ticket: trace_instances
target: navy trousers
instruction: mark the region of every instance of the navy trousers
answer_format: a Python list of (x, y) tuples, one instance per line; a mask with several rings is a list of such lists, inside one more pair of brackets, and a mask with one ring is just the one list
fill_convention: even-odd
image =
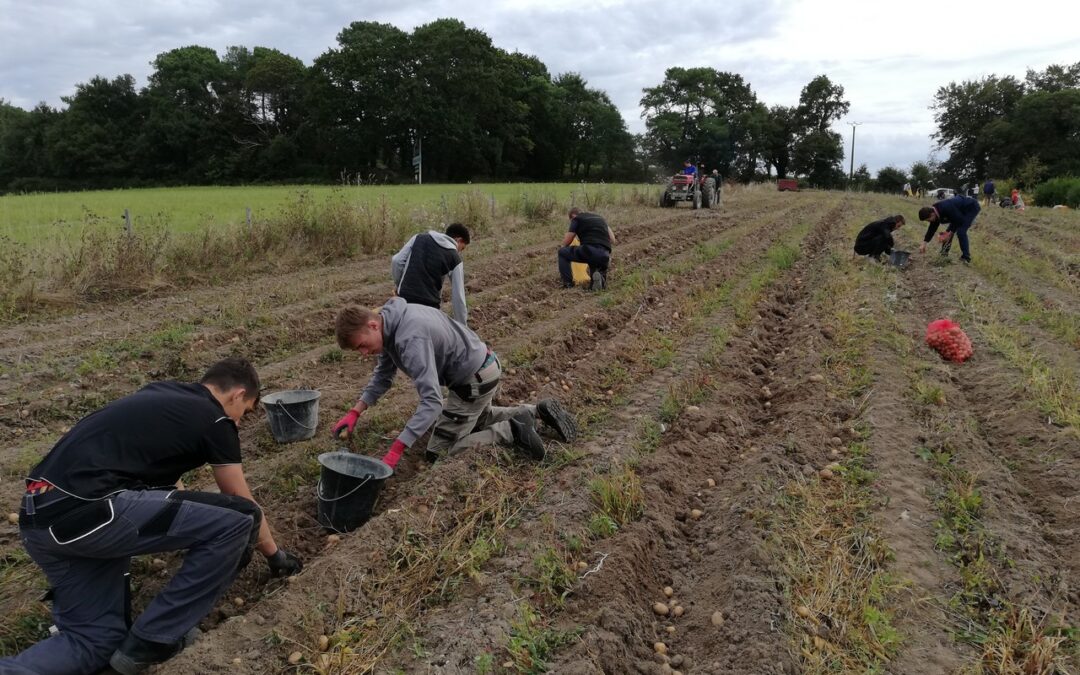
[[(60, 632), (13, 657), (0, 659), (0, 673), (32, 673), (38, 675), (79, 675), (99, 672), (128, 633), (125, 575), (133, 555), (185, 550), (182, 566), (129, 629), (140, 639), (174, 645), (207, 614), (250, 558), (263, 516), (257, 505), (247, 499), (220, 494), (190, 491), (124, 491), (99, 502), (92, 502), (62, 516), (48, 527), (22, 525), (21, 536), (28, 554), (41, 567), (53, 589), (53, 620)], [(46, 522), (51, 509), (70, 507), (72, 496), (55, 503), (56, 490), (35, 498), (35, 517)], [(21, 517), (27, 519), (25, 505)]]
[(601, 246), (589, 245), (569, 246), (560, 248), (558, 252), (558, 262), (560, 275), (564, 284), (573, 284), (573, 278), (571, 266), (572, 261), (588, 264), (590, 278), (594, 270), (599, 270), (606, 278), (610, 259), (611, 252)]

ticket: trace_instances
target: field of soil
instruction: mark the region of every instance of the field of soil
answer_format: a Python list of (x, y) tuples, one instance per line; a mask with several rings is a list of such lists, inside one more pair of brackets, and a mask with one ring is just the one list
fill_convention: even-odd
[[(1080, 216), (1040, 209), (983, 212), (971, 232), (973, 265), (916, 253), (905, 270), (853, 258), (850, 245), (862, 224), (898, 212), (912, 224), (897, 232), (899, 247), (914, 252), (921, 238), (914, 199), (828, 192), (779, 193), (764, 188), (727, 191), (721, 208), (700, 211), (622, 206), (603, 210), (619, 239), (607, 291), (560, 290), (554, 256), (566, 220), (511, 224), (475, 241), (464, 254), (472, 326), (500, 355), (507, 371), (498, 399), (505, 404), (555, 396), (578, 415), (583, 437), (568, 447), (549, 439), (547, 460), (538, 464), (496, 447), (428, 464), (420, 440), (390, 478), (371, 521), (354, 533), (331, 538), (315, 521), (318, 454), (338, 447), (328, 431), (363, 387), (374, 361), (334, 347), (332, 317), (345, 304), (379, 306), (391, 292), (387, 259), (380, 257), (245, 279), (242, 283), (148, 296), (0, 326), (0, 499), (14, 511), (25, 471), (81, 416), (153, 379), (193, 377), (219, 357), (236, 353), (255, 361), (268, 391), (312, 386), (322, 391), (320, 429), (312, 441), (276, 446), (261, 411), (241, 423), (245, 471), (281, 545), (303, 555), (305, 571), (289, 581), (271, 580), (259, 555), (203, 624), (201, 640), (156, 672), (183, 673), (642, 673), (1067, 673), (1080, 671)], [(17, 525), (0, 524), (0, 654), (15, 652), (40, 638), (49, 625), (43, 580), (19, 544)], [(362, 418), (352, 449), (381, 455), (410, 415), (417, 399), (407, 379), (400, 378), (389, 394)], [(974, 357), (962, 365), (944, 361), (925, 344), (926, 323), (944, 316), (958, 321), (974, 343)], [(132, 569), (136, 606), (145, 603), (181, 561), (172, 555), (136, 559)], [(213, 481), (205, 469), (187, 477), (188, 487), (209, 488)]]

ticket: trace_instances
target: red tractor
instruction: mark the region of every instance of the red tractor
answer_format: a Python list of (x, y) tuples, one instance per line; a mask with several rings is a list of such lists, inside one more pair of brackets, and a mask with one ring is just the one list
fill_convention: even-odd
[(717, 185), (713, 177), (681, 174), (675, 174), (669, 181), (665, 190), (661, 195), (659, 205), (665, 208), (675, 207), (679, 202), (690, 202), (693, 209), (706, 208), (712, 208), (718, 202)]

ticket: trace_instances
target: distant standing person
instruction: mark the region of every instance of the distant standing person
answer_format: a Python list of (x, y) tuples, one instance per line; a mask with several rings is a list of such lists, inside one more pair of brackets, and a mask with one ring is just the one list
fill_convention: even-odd
[[(937, 202), (932, 206), (922, 207), (918, 213), (919, 220), (928, 222), (927, 230), (919, 249), (919, 253), (925, 253), (928, 244), (941, 224), (948, 226), (942, 238), (948, 242), (955, 235), (959, 241), (961, 249), (961, 260), (969, 264), (971, 260), (968, 237), (968, 231), (981, 209), (977, 198), (958, 195)], [(942, 250), (942, 255), (948, 255), (948, 247)]]
[(463, 325), (467, 325), (467, 310), (463, 266), (461, 254), (470, 242), (470, 233), (467, 227), (459, 223), (453, 223), (446, 228), (445, 234), (433, 230), (413, 236), (392, 259), (391, 271), (397, 295), (410, 303), (423, 305), (439, 309), (444, 278), (449, 277), (451, 281), (451, 296), (454, 318)]
[(894, 245), (893, 232), (905, 224), (905, 218), (901, 215), (894, 215), (868, 224), (858, 233), (854, 246), (854, 254), (870, 257), (880, 262), (881, 255), (891, 253)]
[[(596, 214), (582, 211), (576, 207), (569, 209), (569, 228), (558, 251), (558, 264), (563, 288), (574, 288), (571, 263), (576, 262), (588, 264), (591, 286), (591, 290), (600, 290), (605, 289), (612, 248), (615, 242), (615, 236), (604, 218)], [(570, 246), (576, 236), (579, 240), (580, 246)]]
[(996, 194), (996, 188), (992, 179), (988, 179), (983, 186), (984, 205), (989, 206), (993, 203), (994, 198)]

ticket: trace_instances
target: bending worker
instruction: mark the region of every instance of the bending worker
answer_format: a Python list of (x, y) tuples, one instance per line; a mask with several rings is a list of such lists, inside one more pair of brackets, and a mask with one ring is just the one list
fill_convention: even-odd
[(415, 235), (392, 258), (391, 271), (397, 295), (411, 303), (424, 305), (438, 309), (441, 305), (441, 295), (444, 278), (449, 277), (451, 281), (451, 295), (454, 319), (467, 326), (467, 310), (463, 266), (460, 254), (470, 242), (470, 231), (461, 223), (453, 223), (447, 227), (445, 234), (433, 230), (426, 233)]
[[(981, 209), (978, 200), (972, 197), (958, 195), (937, 202), (932, 206), (921, 207), (918, 214), (919, 220), (929, 222), (927, 230), (919, 249), (919, 253), (924, 253), (940, 224), (948, 224), (947, 230), (941, 237), (948, 243), (955, 234), (961, 248), (961, 260), (968, 264), (971, 260), (968, 236), (968, 231)], [(948, 246), (943, 246), (942, 255), (948, 256)]]
[[(558, 251), (558, 264), (563, 288), (574, 288), (571, 262), (584, 263), (588, 265), (591, 291), (605, 289), (612, 247), (615, 242), (615, 237), (605, 219), (596, 214), (581, 211), (576, 206), (567, 213), (570, 221), (568, 230)], [(570, 246), (576, 236), (579, 240), (580, 246)]]
[(901, 215), (894, 215), (868, 224), (858, 233), (854, 246), (854, 254), (867, 256), (879, 261), (882, 254), (891, 254), (894, 245), (893, 232), (905, 224), (905, 218)]
[[(542, 460), (547, 452), (535, 426), (537, 416), (565, 442), (572, 442), (576, 436), (576, 422), (555, 399), (545, 400), (534, 406), (492, 407), (492, 401), (496, 394), (502, 373), (498, 358), (474, 332), (434, 308), (409, 304), (400, 298), (392, 298), (377, 312), (357, 307), (344, 308), (337, 316), (335, 330), (339, 347), (368, 355), (378, 355), (376, 366), (357, 403), (334, 427), (333, 435), (352, 434), (359, 417), (388, 391), (399, 369), (412, 379), (419, 397), (419, 406), (382, 460), (394, 469), (406, 448), (410, 447), (431, 428), (432, 434), (426, 450), (430, 461), (474, 447), (497, 444), (516, 448), (534, 460)], [(440, 386), (448, 386), (449, 394), (444, 404)]]
[[(273, 576), (288, 576), (301, 571), (300, 559), (279, 548), (249, 489), (243, 473), (237, 423), (256, 403), (260, 378), (248, 361), (230, 357), (211, 366), (199, 383), (158, 382), (110, 404), (79, 421), (30, 472), (19, 518), (22, 539), (31, 558), (41, 567), (52, 586), (53, 618), (59, 632), (14, 657), (0, 660), (0, 672), (45, 675), (74, 675), (96, 673), (107, 665), (123, 675), (130, 675), (174, 656), (194, 639), (198, 622), (206, 616), (257, 548), (266, 558)], [(131, 625), (126, 576), (132, 555), (186, 550), (181, 568)], [(177, 489), (183, 473), (210, 464), (221, 494)]]

